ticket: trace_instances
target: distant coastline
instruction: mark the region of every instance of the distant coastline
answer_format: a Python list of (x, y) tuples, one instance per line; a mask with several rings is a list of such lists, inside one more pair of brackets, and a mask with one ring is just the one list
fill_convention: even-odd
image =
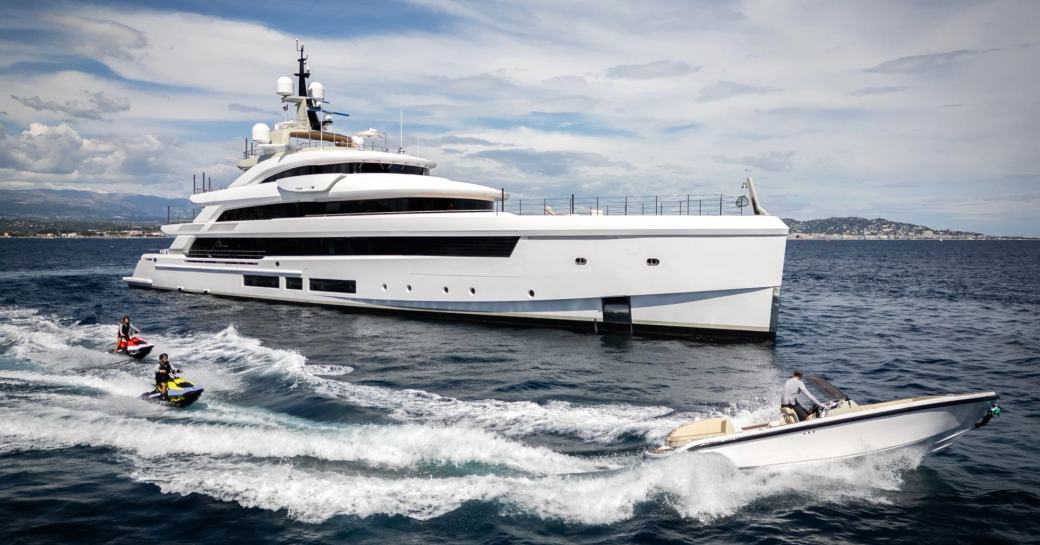
[(782, 219), (790, 227), (789, 240), (934, 240), (1030, 240), (1036, 237), (1010, 236), (997, 236), (973, 232), (931, 228), (927, 226), (893, 221), (882, 218), (871, 219), (859, 217), (832, 217), (832, 218), (808, 220), (803, 221), (787, 218)]

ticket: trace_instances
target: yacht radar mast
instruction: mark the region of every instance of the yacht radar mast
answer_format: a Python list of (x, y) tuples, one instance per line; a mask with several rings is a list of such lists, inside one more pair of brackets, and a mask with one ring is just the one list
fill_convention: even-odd
[(322, 128), (320, 118), (314, 108), (320, 108), (320, 100), (308, 98), (307, 79), (310, 75), (309, 67), (307, 62), (308, 58), (304, 51), (305, 45), (298, 40), (296, 47), (299, 53), (298, 64), (298, 72), (294, 74), (298, 79), (298, 95), (303, 101), (306, 111), (307, 120), (310, 130), (316, 130), (320, 131)]

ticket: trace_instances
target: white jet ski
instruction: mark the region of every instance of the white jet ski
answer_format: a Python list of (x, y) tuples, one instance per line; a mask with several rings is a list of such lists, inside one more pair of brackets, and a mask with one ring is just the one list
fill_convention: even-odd
[(673, 430), (664, 445), (646, 452), (649, 458), (664, 458), (683, 452), (716, 453), (728, 457), (739, 469), (844, 459), (907, 447), (923, 448), (927, 454), (941, 450), (970, 430), (984, 425), (1001, 412), (997, 393), (952, 394), (909, 398), (864, 405), (859, 405), (820, 376), (809, 376), (805, 380), (828, 400), (815, 407), (807, 420), (799, 422), (795, 413), (787, 408), (779, 420), (740, 427), (723, 417), (693, 421)]

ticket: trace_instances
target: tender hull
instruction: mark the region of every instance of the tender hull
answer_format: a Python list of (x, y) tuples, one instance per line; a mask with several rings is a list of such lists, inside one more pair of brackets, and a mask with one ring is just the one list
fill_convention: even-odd
[(682, 452), (717, 453), (729, 458), (737, 467), (744, 468), (823, 461), (856, 457), (900, 448), (915, 447), (931, 453), (944, 448), (975, 426), (997, 398), (995, 393), (935, 397), (904, 404), (763, 429), (741, 432), (723, 437), (698, 441), (655, 456), (671, 455)]
[[(373, 256), (266, 257), (255, 259), (194, 259), (176, 251), (143, 256), (132, 276), (125, 279), (131, 286), (392, 312), (434, 314), (501, 321), (550, 323), (592, 330), (608, 329), (675, 334), (693, 333), (769, 337), (774, 334), (786, 239), (786, 225), (773, 217), (717, 218), (645, 218), (642, 223), (656, 228), (634, 231), (632, 218), (620, 225), (612, 218), (555, 218), (558, 228), (519, 229), (532, 218), (504, 218), (484, 217), (484, 223), (510, 221), (496, 231), (447, 231), (443, 223), (435, 234), (477, 236), (510, 234), (521, 237), (509, 257)], [(356, 293), (313, 292), (308, 283), (311, 278), (355, 280)], [(245, 286), (243, 278), (247, 273), (279, 277), (278, 287)], [(605, 300), (622, 299), (622, 312), (604, 312)], [(301, 278), (303, 289), (288, 289), (286, 278)], [(359, 233), (356, 223), (339, 225), (351, 235)], [(179, 238), (174, 247), (189, 248), (192, 241)], [(401, 233), (405, 224), (392, 226)]]

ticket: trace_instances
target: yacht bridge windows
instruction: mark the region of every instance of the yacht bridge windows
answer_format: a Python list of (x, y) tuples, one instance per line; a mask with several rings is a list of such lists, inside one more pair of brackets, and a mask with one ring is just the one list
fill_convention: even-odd
[(283, 178), (306, 175), (331, 173), (336, 174), (381, 173), (390, 173), (420, 175), (429, 175), (429, 169), (415, 165), (365, 162), (346, 162), (348, 163), (320, 164), (303, 165), (270, 175), (259, 183), (271, 183)]
[(396, 198), (357, 200), (291, 202), (231, 209), (222, 212), (217, 221), (243, 221), (330, 215), (404, 213), (455, 212), (494, 211), (495, 202), (475, 199), (427, 197), (402, 197)]

